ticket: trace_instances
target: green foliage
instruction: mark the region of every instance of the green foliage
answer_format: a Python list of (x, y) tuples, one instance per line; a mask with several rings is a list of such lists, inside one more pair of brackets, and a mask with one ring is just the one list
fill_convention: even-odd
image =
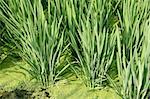
[(0, 30), (1, 28), (0, 33), (0, 65), (3, 61), (4, 59), (5, 61), (5, 57), (6, 58), (8, 54), (8, 50), (5, 45), (6, 44), (2, 44), (4, 43), (2, 42), (4, 38), (3, 39), (4, 35), (5, 31), (4, 33), (5, 29), (5, 27), (3, 25), (1, 21), (0, 22)]
[[(5, 27), (2, 27), (0, 36), (4, 33), (3, 28), (6, 32), (8, 36), (4, 35), (0, 39), (6, 42), (6, 41), (11, 40), (19, 50), (18, 53), (30, 66), (29, 70), (27, 70), (32, 76), (44, 86), (50, 86), (51, 84), (55, 84), (57, 80), (63, 79), (67, 76), (72, 75), (72, 70), (77, 77), (81, 79), (86, 86), (91, 88), (104, 87), (109, 80), (120, 96), (125, 99), (144, 99), (148, 97), (148, 90), (150, 86), (149, 75), (150, 70), (149, 61), (150, 57), (150, 53), (149, 49), (150, 45), (150, 6), (150, 0), (6, 0), (0, 0), (0, 19), (4, 24)], [(119, 83), (114, 82), (115, 77), (111, 77), (116, 70), (117, 78), (118, 76)], [(1, 59), (5, 59), (5, 57), (1, 55)], [(116, 69), (112, 73), (112, 69)], [(0, 48), (4, 48), (4, 46), (0, 47)], [(3, 38), (4, 36), (7, 40)]]
[(75, 0), (77, 1), (69, 0), (71, 1), (67, 3), (67, 17), (68, 25), (67, 23), (68, 29), (67, 27), (68, 34), (70, 37), (71, 44), (73, 49), (72, 51), (72, 55), (74, 56), (78, 63), (79, 67), (73, 67), (75, 72), (79, 78), (81, 78), (85, 84), (87, 86), (92, 88), (105, 86), (107, 79), (106, 75), (112, 75), (112, 73), (108, 73), (112, 67), (115, 68), (113, 67), (117, 65), (112, 65), (113, 56), (115, 47), (115, 40), (116, 38), (113, 30), (113, 26), (117, 21), (115, 16), (114, 15), (117, 5), (113, 6), (114, 1), (110, 0), (103, 0), (105, 1), (99, 0), (90, 0), (92, 1), (80, 0), (81, 1)]
[[(60, 27), (63, 17), (58, 18), (57, 20), (55, 17), (50, 17), (51, 15), (48, 8), (48, 17), (45, 16), (43, 8), (41, 2), (41, 0), (35, 0), (31, 3), (30, 0), (25, 1), (23, 0), (9, 1), (7, 5), (4, 0), (2, 0), (0, 6), (1, 10), (0, 14), (3, 19), (4, 23), (5, 23), (7, 28), (10, 32), (10, 36), (20, 51), (19, 55), (32, 67), (28, 71), (32, 76), (32, 77), (37, 79), (41, 83), (45, 86), (48, 86), (55, 83), (55, 81), (61, 79), (59, 75), (66, 70), (69, 66), (69, 65), (62, 66), (62, 64), (60, 64), (60, 59), (62, 55), (62, 54), (68, 46), (64, 46), (65, 37), (64, 30), (60, 28)], [(56, 13), (56, 11), (53, 12)]]
[(150, 84), (149, 78), (150, 76), (149, 72), (150, 72), (149, 60), (150, 56), (149, 49), (148, 51), (150, 44), (149, 37), (150, 33), (149, 28), (150, 28), (149, 21), (149, 12), (148, 12), (150, 8), (149, 7), (150, 2), (147, 0), (140, 1), (132, 0), (126, 0), (122, 2), (123, 10), (123, 14), (122, 18), (119, 13), (119, 15), (121, 24), (120, 30), (118, 26), (116, 29), (117, 37), (117, 47), (118, 51), (116, 55), (118, 71), (118, 76), (120, 81), (122, 85), (120, 88), (116, 88), (118, 89), (118, 93), (125, 99), (144, 99), (148, 98), (148, 91)]
[(11, 39), (9, 37), (8, 31), (5, 26), (5, 25), (1, 20), (3, 19), (0, 18), (0, 64), (9, 56), (11, 56), (15, 58), (18, 58), (18, 55), (16, 53), (17, 50), (15, 45), (12, 41), (11, 43)]

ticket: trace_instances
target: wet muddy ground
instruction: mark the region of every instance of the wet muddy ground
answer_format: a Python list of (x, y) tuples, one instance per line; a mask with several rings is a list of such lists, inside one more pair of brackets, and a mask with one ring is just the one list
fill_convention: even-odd
[(42, 89), (36, 92), (33, 91), (21, 90), (16, 89), (16, 90), (9, 92), (5, 91), (2, 95), (1, 97), (0, 95), (0, 99), (42, 99), (40, 98), (49, 99), (51, 98), (50, 93), (45, 90), (47, 89)]

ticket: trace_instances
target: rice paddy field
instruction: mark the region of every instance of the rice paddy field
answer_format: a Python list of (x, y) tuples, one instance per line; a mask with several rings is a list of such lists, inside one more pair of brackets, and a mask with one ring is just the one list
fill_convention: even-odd
[(0, 99), (150, 99), (150, 0), (0, 0)]

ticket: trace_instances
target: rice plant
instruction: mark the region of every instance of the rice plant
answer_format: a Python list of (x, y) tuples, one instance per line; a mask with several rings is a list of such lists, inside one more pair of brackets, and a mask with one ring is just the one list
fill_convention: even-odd
[[(106, 25), (108, 18), (110, 14), (111, 5), (111, 1), (108, 0), (109, 1), (110, 5), (108, 4), (107, 0), (92, 0), (91, 0), (86, 9), (86, 3), (85, 5), (85, 12), (78, 18), (76, 14), (74, 14), (74, 12), (72, 16), (68, 16), (70, 20), (72, 18), (75, 23), (76, 23), (77, 31), (76, 33), (72, 33), (75, 31), (71, 31), (68, 33), (70, 37), (72, 46), (74, 48), (76, 55), (77, 53), (77, 58), (79, 65), (81, 69), (79, 73), (77, 73), (78, 77), (82, 79), (86, 86), (92, 88), (98, 87), (102, 87), (107, 80), (107, 73), (111, 65), (113, 59), (115, 46), (116, 42), (116, 36), (114, 32), (109, 31), (109, 30)], [(84, 6), (84, 1), (82, 6)], [(76, 72), (77, 72), (76, 68), (75, 71)], [(81, 12), (77, 13), (80, 14), (80, 13)]]
[(118, 26), (116, 30), (117, 36), (117, 49), (118, 47), (117, 58), (118, 76), (122, 85), (120, 88), (115, 88), (118, 90), (118, 94), (119, 94), (125, 99), (144, 99), (148, 98), (148, 91), (150, 84), (149, 78), (150, 76), (149, 71), (150, 73), (149, 58), (149, 43), (150, 45), (149, 38), (149, 33), (150, 35), (149, 26), (149, 6), (150, 2), (147, 0), (124, 0), (122, 3), (123, 8), (123, 12), (121, 16), (121, 14), (118, 14), (120, 18), (121, 25), (120, 29)]
[[(123, 53), (121, 56), (119, 53), (117, 54), (118, 72), (120, 73), (119, 76), (121, 78), (119, 78), (122, 85), (119, 89), (118, 87), (119, 90), (117, 90), (120, 95), (125, 99), (144, 99), (148, 98), (150, 83), (149, 79), (150, 75), (150, 65), (149, 61), (150, 57), (150, 50), (149, 52), (150, 41), (149, 37), (150, 35), (149, 26), (150, 26), (148, 22), (144, 25), (145, 27), (143, 28), (144, 32), (143, 30), (144, 35), (141, 48), (140, 47), (140, 52), (139, 54), (138, 47), (139, 46), (135, 46), (135, 47), (132, 52), (132, 48), (129, 53), (134, 53), (132, 55), (130, 54), (130, 59), (128, 60), (126, 56), (125, 50), (125, 46), (123, 45), (122, 49), (119, 47), (117, 48), (121, 50), (122, 50)], [(119, 45), (119, 39), (117, 39)]]
[[(31, 0), (33, 1), (27, 0), (10, 0), (6, 3), (5, 0), (1, 0), (0, 3), (0, 16), (5, 24), (10, 33), (9, 34), (13, 41), (19, 49), (20, 51), (19, 55), (30, 65), (30, 69), (26, 71), (31, 74), (33, 78), (40, 82), (44, 86), (48, 86), (55, 83), (57, 79), (58, 80), (63, 78), (60, 76), (69, 66), (69, 65), (60, 63), (62, 55), (65, 51), (69, 44), (68, 45), (64, 45), (65, 40), (65, 36), (64, 29), (60, 27), (62, 22), (63, 16), (57, 19), (56, 17), (51, 15), (50, 8), (50, 0), (48, 0), (47, 4), (48, 6), (46, 10), (43, 10), (43, 7), (41, 3), (41, 0)], [(56, 16), (56, 10), (53, 10), (52, 14), (53, 12)], [(65, 61), (65, 57), (63, 61)]]

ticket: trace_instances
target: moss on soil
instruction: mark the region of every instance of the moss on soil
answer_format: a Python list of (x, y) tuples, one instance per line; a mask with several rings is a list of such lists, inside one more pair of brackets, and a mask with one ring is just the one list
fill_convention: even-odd
[[(49, 99), (121, 99), (115, 92), (114, 90), (108, 87), (105, 88), (101, 90), (90, 90), (84, 86), (82, 82), (78, 80), (70, 81), (69, 83), (67, 80), (64, 80), (57, 82), (56, 85), (45, 90), (47, 91), (45, 92), (44, 93), (49, 94), (51, 98)], [(4, 93), (8, 92), (12, 92), (14, 93), (17, 88), (24, 85), (26, 87), (26, 91), (28, 88), (36, 90), (37, 86), (30, 82), (29, 77), (29, 75), (25, 71), (20, 69), (18, 65), (26, 66), (28, 65), (21, 61), (16, 62), (16, 60), (8, 59), (10, 58), (7, 59), (3, 62), (5, 63), (0, 64), (0, 97), (5, 94)], [(32, 93), (32, 96), (37, 97), (34, 99), (48, 99), (48, 96), (47, 98), (43, 98), (47, 96), (43, 96), (43, 95), (43, 92), (42, 92), (38, 90), (39, 91), (34, 91), (34, 93)], [(52, 96), (55, 97), (56, 98), (53, 98), (51, 97)]]

